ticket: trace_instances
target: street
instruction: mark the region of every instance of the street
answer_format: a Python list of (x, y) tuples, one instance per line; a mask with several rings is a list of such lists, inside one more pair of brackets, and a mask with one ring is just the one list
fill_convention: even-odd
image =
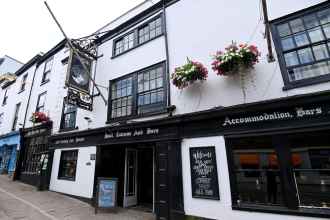
[(115, 220), (144, 220), (153, 219), (153, 216), (149, 213), (144, 213), (129, 209), (118, 209), (117, 213), (111, 213), (99, 212), (96, 216), (94, 213), (94, 208), (88, 204), (81, 201), (58, 193), (47, 191), (37, 191), (33, 186), (27, 185), (17, 181), (14, 182), (4, 175), (0, 175), (0, 220), (11, 220), (15, 219), (34, 220), (91, 220), (89, 219), (102, 220), (108, 219)]

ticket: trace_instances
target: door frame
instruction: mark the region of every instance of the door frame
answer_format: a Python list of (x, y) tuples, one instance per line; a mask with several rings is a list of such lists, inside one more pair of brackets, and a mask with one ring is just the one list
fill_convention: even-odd
[[(123, 207), (125, 208), (129, 208), (127, 207), (133, 206), (138, 204), (137, 183), (138, 177), (137, 179), (138, 163), (138, 149), (134, 148), (129, 148), (129, 147), (125, 149), (125, 163), (124, 180), (124, 188), (123, 193), (124, 191), (123, 203)], [(128, 151), (133, 151), (136, 153), (135, 158), (135, 168), (136, 166), (135, 173), (135, 182), (134, 180), (135, 186), (135, 199), (136, 201), (134, 205), (127, 205), (127, 197), (129, 196), (126, 196), (127, 182), (127, 176), (128, 168), (127, 164), (128, 160)]]

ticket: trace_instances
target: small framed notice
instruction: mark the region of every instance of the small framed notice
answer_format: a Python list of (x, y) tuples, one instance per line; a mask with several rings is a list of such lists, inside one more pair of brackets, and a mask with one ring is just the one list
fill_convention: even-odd
[(192, 197), (195, 198), (209, 199), (216, 200), (220, 200), (219, 191), (218, 179), (217, 166), (216, 158), (215, 147), (211, 147), (196, 147), (190, 148), (190, 157), (191, 175)]
[(109, 178), (99, 177), (97, 183), (96, 203), (95, 206), (95, 212), (96, 214), (98, 209), (110, 210), (114, 210), (117, 206), (117, 199), (118, 179), (116, 178)]

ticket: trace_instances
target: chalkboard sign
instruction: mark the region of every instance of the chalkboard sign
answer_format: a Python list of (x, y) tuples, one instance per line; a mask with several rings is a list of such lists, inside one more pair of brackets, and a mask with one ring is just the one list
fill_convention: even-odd
[(190, 156), (191, 174), (192, 196), (194, 198), (200, 198), (218, 200), (220, 199), (219, 194), (218, 178), (216, 158), (215, 147), (195, 147), (190, 149)]
[(96, 202), (95, 209), (95, 213), (97, 213), (97, 209), (99, 208), (104, 209), (112, 209), (116, 208), (117, 204), (117, 193), (118, 179), (116, 178), (106, 178), (100, 177), (98, 178), (97, 189)]

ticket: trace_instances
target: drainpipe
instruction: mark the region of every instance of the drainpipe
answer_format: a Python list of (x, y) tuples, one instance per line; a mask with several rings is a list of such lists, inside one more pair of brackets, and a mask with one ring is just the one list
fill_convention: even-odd
[(168, 39), (167, 30), (166, 13), (166, 0), (163, 0), (163, 10), (162, 8), (163, 14), (163, 26), (164, 32), (166, 56), (166, 68), (167, 86), (167, 107), (170, 107), (171, 103), (170, 92), (170, 73), (169, 56), (169, 52)]
[(275, 60), (272, 49), (271, 37), (269, 21), (268, 16), (267, 4), (266, 0), (262, 0), (263, 15), (264, 17), (265, 31), (266, 41), (267, 39), (268, 54), (267, 59), (268, 57), (268, 62), (274, 62)]

